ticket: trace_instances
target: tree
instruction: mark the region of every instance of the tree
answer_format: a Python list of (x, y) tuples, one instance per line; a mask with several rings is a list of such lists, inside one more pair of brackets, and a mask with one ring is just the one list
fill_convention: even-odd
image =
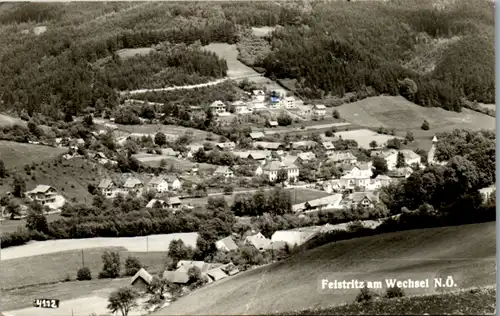
[(11, 219), (14, 219), (15, 216), (20, 216), (21, 214), (21, 209), (19, 204), (13, 200), (10, 200), (7, 205), (5, 209), (6, 213), (9, 214)]
[(366, 286), (362, 288), (356, 297), (356, 302), (360, 303), (364, 302), (368, 302), (372, 301), (372, 300), (376, 294)]
[(77, 272), (77, 280), (82, 281), (87, 280), (91, 280), (92, 278), (90, 269), (87, 267), (81, 267)]
[(408, 99), (412, 98), (417, 92), (418, 88), (417, 84), (413, 80), (409, 78), (406, 78), (402, 81), (398, 81), (399, 87), (399, 91), (400, 95)]
[(164, 294), (171, 288), (173, 284), (168, 280), (164, 278), (161, 278), (157, 276), (154, 276), (148, 288), (148, 291), (152, 294), (160, 298), (160, 299), (164, 299)]
[(131, 256), (128, 256), (125, 262), (125, 275), (128, 276), (132, 276), (136, 274), (142, 267), (142, 265), (139, 260), (139, 258)]
[(28, 213), (26, 220), (26, 226), (29, 230), (34, 231), (44, 232), (44, 233), (48, 232), (48, 225), (47, 220), (44, 214), (43, 215), (43, 210), (42, 206), (38, 203), (34, 202), (31, 206), (31, 208)]
[(410, 143), (414, 141), (414, 136), (412, 131), (407, 131), (405, 138), (409, 143), (410, 141)]
[(332, 117), (335, 119), (339, 119), (340, 118), (340, 114), (339, 114), (338, 110), (335, 109), (332, 113)]
[(400, 168), (405, 167), (406, 163), (404, 154), (402, 152), (398, 152), (397, 157), (396, 168)]
[(84, 125), (88, 127), (93, 126), (93, 119), (92, 115), (89, 114), (85, 116), (83, 120)]
[(168, 257), (172, 259), (173, 260), (173, 264), (176, 265), (178, 261), (191, 259), (193, 254), (193, 249), (190, 247), (185, 245), (182, 239), (175, 239), (170, 242), (168, 250)]
[(374, 140), (372, 140), (369, 144), (370, 148), (374, 149), (378, 147), (378, 145), (376, 141)]
[(161, 147), (165, 145), (167, 143), (167, 139), (165, 134), (163, 132), (159, 132), (155, 134), (155, 138), (154, 139), (155, 144)]
[(120, 257), (118, 252), (112, 251), (105, 251), (102, 256), (103, 267), (101, 272), (99, 274), (99, 278), (115, 278), (119, 276), (121, 267), (120, 266)]
[(0, 178), (4, 178), (6, 177), (8, 173), (7, 172), (7, 168), (6, 170), (5, 165), (3, 161), (3, 160), (0, 159)]
[(430, 129), (430, 125), (425, 119), (421, 127), (422, 130), (428, 130)]
[(288, 177), (288, 173), (286, 169), (283, 168), (279, 170), (278, 169), (276, 181), (279, 183), (283, 183), (283, 182), (287, 181)]
[(13, 191), (12, 193), (15, 197), (22, 198), (26, 190), (26, 184), (25, 182), (19, 174), (17, 174), (14, 179), (12, 187), (13, 187)]
[(398, 149), (402, 148), (401, 147), (401, 142), (399, 138), (392, 138), (394, 139), (389, 139), (386, 144), (387, 148)]
[(380, 157), (376, 156), (378, 157), (374, 157), (373, 161), (373, 165), (374, 169), (373, 176), (375, 177), (380, 174), (384, 174), (387, 173), (388, 169), (387, 161), (384, 158)]
[(386, 290), (385, 298), (394, 298), (401, 297), (405, 296), (404, 290), (399, 287), (395, 286), (393, 287), (391, 287)]
[(287, 126), (291, 124), (292, 124), (293, 121), (291, 117), (287, 114), (283, 112), (278, 116), (277, 121), (280, 126)]
[(231, 195), (233, 193), (234, 189), (235, 188), (231, 185), (226, 185), (224, 188), (224, 194), (227, 195)]
[(138, 294), (133, 288), (123, 287), (111, 293), (108, 299), (108, 303), (107, 308), (113, 313), (120, 311), (123, 316), (127, 316), (131, 309), (138, 306), (137, 303)]

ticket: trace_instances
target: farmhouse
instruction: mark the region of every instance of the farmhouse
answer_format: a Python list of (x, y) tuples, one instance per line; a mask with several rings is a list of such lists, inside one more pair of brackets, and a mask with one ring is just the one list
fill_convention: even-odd
[(152, 190), (158, 193), (164, 193), (168, 191), (168, 182), (162, 177), (153, 177), (148, 184), (148, 190)]
[(269, 121), (268, 122), (268, 126), (272, 128), (274, 127), (278, 127), (279, 125), (277, 121), (271, 120)]
[(298, 115), (299, 115), (305, 118), (308, 118), (312, 115), (313, 111), (313, 107), (310, 105), (300, 105), (302, 106), (297, 106), (298, 110)]
[(398, 180), (406, 179), (407, 178), (413, 173), (413, 169), (409, 167), (403, 167), (401, 168), (396, 168), (392, 170), (389, 170), (388, 174), (387, 175), (393, 179)]
[(322, 145), (326, 152), (325, 152), (327, 156), (333, 155), (335, 147), (334, 146), (332, 143), (333, 142), (323, 142)]
[(339, 163), (356, 164), (357, 162), (357, 158), (349, 151), (345, 151), (341, 152), (334, 152), (332, 155), (328, 156), (328, 160), (333, 162), (335, 163)]
[(260, 139), (264, 137), (265, 136), (264, 133), (260, 132), (252, 132), (251, 134), (250, 132), (250, 136), (252, 140)]
[(378, 194), (371, 192), (356, 192), (351, 194), (347, 197), (346, 202), (353, 206), (356, 206), (364, 208), (373, 208), (378, 201), (379, 201), (379, 198)]
[(130, 283), (131, 286), (140, 291), (146, 291), (151, 284), (153, 278), (145, 269), (141, 268), (133, 277)]
[(293, 142), (291, 145), (292, 149), (301, 149), (303, 150), (310, 149), (314, 148), (318, 144), (314, 141), (296, 141), (298, 142)]
[(253, 90), (252, 92), (252, 96), (255, 100), (260, 102), (264, 102), (265, 100), (266, 95), (264, 91), (260, 90)]
[(312, 152), (303, 152), (305, 153), (301, 153), (298, 155), (298, 159), (300, 163), (304, 163), (312, 161), (316, 159), (316, 155)]
[(166, 203), (169, 208), (177, 209), (178, 208), (181, 206), (181, 200), (177, 197), (169, 197)]
[(109, 179), (104, 179), (99, 183), (98, 188), (104, 196), (111, 196), (113, 195), (113, 191), (117, 189), (117, 186), (114, 181), (108, 178)]
[(342, 194), (334, 194), (332, 195), (317, 199), (312, 200), (292, 206), (292, 209), (296, 212), (300, 212), (304, 211), (306, 212), (326, 210), (341, 209), (342, 207), (340, 204), (342, 200)]
[(227, 237), (220, 240), (215, 243), (216, 247), (218, 250), (228, 252), (233, 250), (237, 250), (238, 248), (237, 244), (234, 241), (230, 236)]
[(209, 106), (212, 112), (213, 113), (215, 114), (226, 113), (226, 106), (222, 101), (218, 100), (216, 101), (215, 101)]
[(261, 148), (269, 150), (277, 150), (281, 147), (282, 149), (283, 145), (284, 144), (277, 142), (268, 142), (258, 141), (253, 143), (253, 147), (256, 148)]
[(326, 109), (325, 105), (321, 104), (316, 104), (318, 105), (314, 105), (313, 110), (313, 119), (316, 120), (323, 120), (326, 114)]
[(177, 190), (181, 189), (181, 182), (179, 178), (175, 175), (165, 175), (164, 178), (167, 182), (168, 184), (168, 188), (171, 190)]
[(140, 180), (134, 177), (129, 177), (126, 181), (123, 186), (123, 188), (129, 192), (135, 191), (137, 193), (141, 192), (144, 185), (143, 184)]
[(263, 174), (268, 176), (269, 177), (269, 181), (273, 182), (277, 180), (278, 175), (278, 171), (283, 169), (286, 170), (287, 174), (287, 181), (293, 181), (298, 178), (299, 174), (299, 168), (294, 164), (289, 165), (285, 165), (283, 162), (277, 161), (270, 161), (268, 164), (264, 165), (263, 170)]
[(38, 202), (42, 205), (51, 204), (56, 202), (56, 198), (58, 194), (56, 189), (51, 186), (45, 185), (36, 185), (38, 186), (34, 189), (30, 191), (26, 192), (26, 196), (30, 199), (34, 201)]
[(180, 260), (177, 265), (177, 270), (175, 271), (180, 271), (187, 272), (190, 268), (195, 267), (196, 267), (203, 273), (205, 273), (212, 268), (213, 268), (213, 264), (210, 264), (203, 261), (196, 261)]
[(225, 178), (231, 178), (235, 175), (234, 174), (230, 167), (226, 166), (220, 166), (214, 171), (214, 175), (217, 176), (222, 176)]
[(366, 187), (370, 185), (371, 177), (373, 174), (372, 167), (371, 163), (367, 163), (363, 164), (358, 164), (345, 169), (344, 168), (345, 173), (340, 179), (340, 185), (345, 188)]
[(400, 150), (400, 151), (403, 155), (405, 159), (405, 163), (407, 166), (411, 166), (414, 164), (420, 166), (422, 165), (421, 160), (421, 156), (417, 154), (413, 151), (408, 149), (403, 149), (405, 150)]
[(167, 203), (165, 201), (157, 199), (152, 199), (151, 202), (150, 200), (146, 206), (146, 208), (155, 208), (155, 206), (161, 205), (161, 208), (165, 208), (167, 207)]
[(296, 108), (296, 103), (295, 105), (296, 99), (292, 96), (288, 96), (290, 97), (286, 97), (281, 100), (280, 103), (279, 102), (281, 108), (290, 109), (292, 109)]
[(376, 150), (371, 152), (371, 157), (379, 157), (383, 158), (386, 162), (389, 170), (393, 170), (395, 167), (397, 163), (397, 150), (391, 149), (389, 150)]
[(163, 278), (174, 284), (182, 284), (180, 285), (187, 284), (189, 281), (189, 276), (187, 272), (188, 271), (164, 271), (163, 276)]
[(268, 239), (259, 232), (260, 233), (254, 234), (256, 235), (247, 236), (244, 241), (245, 244), (248, 244), (254, 246), (257, 250), (262, 251), (267, 250), (271, 244), (271, 240)]
[(206, 273), (213, 281), (217, 281), (225, 278), (229, 276), (219, 268), (215, 268), (206, 272)]
[(296, 245), (299, 246), (303, 244), (309, 240), (315, 237), (320, 231), (322, 227), (320, 226), (313, 226), (311, 227), (305, 227), (289, 230), (285, 230), (277, 231), (272, 235), (271, 240), (273, 242), (285, 242), (287, 245), (292, 247)]
[(225, 149), (230, 150), (234, 150), (236, 146), (237, 145), (233, 142), (225, 142), (223, 143), (218, 143), (217, 146), (218, 147), (223, 150)]
[(282, 157), (281, 160), (284, 163), (282, 164), (288, 165), (295, 164), (297, 161), (299, 157), (294, 155), (289, 155)]

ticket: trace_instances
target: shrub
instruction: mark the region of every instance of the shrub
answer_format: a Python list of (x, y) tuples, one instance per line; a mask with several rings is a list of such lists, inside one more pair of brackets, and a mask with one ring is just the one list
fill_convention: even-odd
[(338, 110), (334, 110), (332, 114), (332, 115), (334, 119), (338, 119), (340, 118), (340, 114), (339, 114)]
[(374, 292), (366, 287), (362, 288), (356, 297), (356, 302), (360, 303), (365, 302), (369, 302), (373, 300), (373, 298), (377, 295)]
[(422, 130), (428, 130), (430, 129), (430, 125), (425, 119), (421, 127)]
[(125, 275), (128, 276), (132, 276), (136, 274), (142, 267), (142, 265), (137, 257), (134, 257), (130, 256), (126, 259), (125, 264)]
[(120, 257), (118, 252), (112, 251), (105, 251), (102, 256), (103, 265), (103, 269), (102, 270), (99, 274), (99, 278), (115, 278), (119, 276), (120, 274)]
[(87, 267), (81, 267), (77, 272), (77, 280), (82, 281), (87, 280), (91, 280), (92, 278), (90, 269)]
[(385, 298), (394, 298), (401, 297), (405, 296), (405, 295), (404, 291), (400, 288), (396, 286), (395, 287), (391, 287), (387, 289), (385, 296)]

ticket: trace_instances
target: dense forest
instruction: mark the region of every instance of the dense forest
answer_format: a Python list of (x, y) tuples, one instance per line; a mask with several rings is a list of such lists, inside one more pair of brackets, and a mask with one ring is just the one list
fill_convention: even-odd
[[(280, 79), (291, 79), (298, 94), (307, 98), (319, 98), (372, 88), (378, 93), (399, 94), (423, 106), (436, 106), (460, 111), (463, 96), (470, 101), (494, 103), (494, 12), (492, 2), (481, 0), (460, 0), (444, 8), (435, 6), (431, 0), (393, 0), (388, 2), (300, 1), (272, 2), (188, 2), (134, 2), (70, 3), (64, 4), (44, 3), (2, 4), (0, 12), (0, 41), (8, 44), (0, 46), (0, 98), (4, 109), (26, 110), (30, 114), (34, 112), (60, 117), (67, 113), (74, 114), (97, 103), (113, 108), (119, 102), (116, 90), (198, 83), (225, 75), (227, 67), (222, 60), (197, 48), (212, 42), (239, 43), (240, 59), (265, 70), (268, 76)], [(423, 74), (405, 65), (419, 65), (417, 47), (452, 37), (459, 39), (445, 48), (430, 72)], [(248, 39), (250, 27), (271, 26), (280, 26), (268, 38)], [(122, 58), (116, 54), (120, 49), (155, 48), (151, 55)], [(46, 31), (40, 34), (34, 32), (34, 26), (46, 26)], [(187, 48), (172, 48), (181, 43)], [(257, 42), (259, 47), (250, 47)]]

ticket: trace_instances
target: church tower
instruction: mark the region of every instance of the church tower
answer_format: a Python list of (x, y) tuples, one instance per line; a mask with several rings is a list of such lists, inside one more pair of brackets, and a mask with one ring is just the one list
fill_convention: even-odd
[(435, 164), (436, 163), (435, 158), (436, 145), (438, 141), (437, 137), (434, 134), (432, 141), (432, 145), (428, 153), (428, 155), (427, 160), (429, 165)]

